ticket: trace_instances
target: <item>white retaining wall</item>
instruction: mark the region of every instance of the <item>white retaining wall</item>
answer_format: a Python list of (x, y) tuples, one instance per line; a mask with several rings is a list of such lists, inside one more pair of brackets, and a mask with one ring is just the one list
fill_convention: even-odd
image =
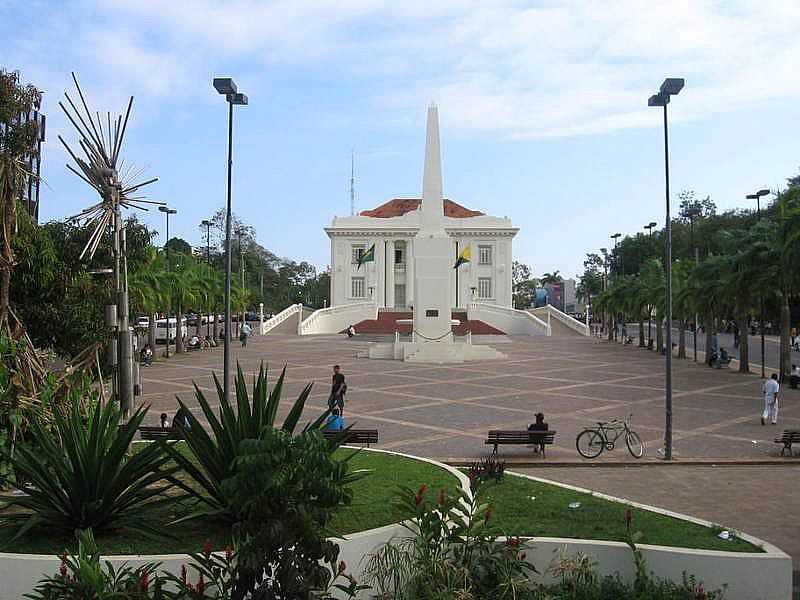
[(543, 335), (547, 336), (551, 335), (550, 327), (547, 323), (529, 312), (508, 307), (474, 302), (468, 305), (468, 320), (480, 320), (500, 330), (509, 335)]
[(365, 320), (375, 320), (378, 316), (378, 305), (370, 301), (362, 303), (341, 305), (317, 310), (299, 324), (298, 334), (303, 335), (326, 334), (339, 333), (352, 324)]
[[(296, 315), (301, 314), (303, 306), (302, 304), (295, 304), (288, 307), (261, 324), (260, 334), (264, 335), (293, 316)], [(295, 317), (299, 319), (301, 317)]]
[[(744, 553), (686, 549), (643, 544), (639, 545), (647, 561), (648, 567), (656, 576), (680, 581), (684, 572), (695, 575), (708, 590), (728, 583), (725, 600), (790, 600), (792, 587), (792, 559), (775, 546), (746, 534), (740, 534), (742, 538), (763, 548), (764, 553)], [(527, 560), (536, 566), (545, 581), (554, 581), (545, 571), (562, 550), (573, 555), (578, 552), (586, 553), (595, 560), (600, 575), (619, 573), (623, 578), (632, 579), (634, 571), (631, 551), (624, 543), (560, 538), (527, 538), (532, 547), (527, 553)], [(51, 556), (2, 553), (0, 557), (0, 600), (16, 600), (31, 591), (44, 574), (55, 574), (61, 561)], [(349, 572), (360, 579), (367, 555), (374, 552), (391, 539), (408, 535), (408, 531), (399, 523), (346, 536), (344, 540), (337, 540), (341, 548), (340, 559), (346, 562)], [(134, 566), (150, 562), (162, 562), (161, 569), (176, 573), (189, 561), (185, 555), (154, 555), (150, 556), (117, 556), (109, 559), (116, 566), (124, 562)], [(627, 502), (631, 505), (710, 526), (708, 522), (648, 506)], [(469, 486), (465, 476), (451, 467), (428, 459), (419, 459), (438, 465), (456, 475), (464, 486)], [(591, 491), (533, 477), (528, 478), (584, 492)], [(359, 595), (360, 600), (369, 599), (369, 590)], [(626, 502), (609, 496), (595, 493), (599, 497)]]
[(549, 319), (555, 319), (562, 323), (567, 327), (584, 336), (590, 336), (590, 328), (584, 323), (575, 319), (567, 314), (548, 304), (548, 305), (527, 311), (537, 316), (550, 323)]

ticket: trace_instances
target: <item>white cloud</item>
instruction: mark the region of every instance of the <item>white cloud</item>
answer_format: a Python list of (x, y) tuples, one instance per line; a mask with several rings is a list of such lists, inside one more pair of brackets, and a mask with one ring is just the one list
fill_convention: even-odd
[(579, 135), (657, 123), (645, 102), (665, 76), (685, 76), (688, 86), (676, 103), (675, 119), (696, 118), (775, 98), (800, 96), (800, 80), (794, 75), (800, 56), (800, 3), (777, 0), (733, 0), (726, 2), (695, 0), (542, 1), (533, 6), (512, 0), (490, 2), (357, 0), (227, 1), (98, 0), (95, 8), (84, 11), (94, 17), (82, 20), (81, 43), (104, 68), (105, 78), (120, 77), (153, 96), (188, 92), (192, 81), (207, 79), (209, 64), (234, 64), (268, 79), (271, 65), (343, 72), (342, 81), (358, 80), (360, 89), (368, 89), (377, 113), (384, 113), (387, 121), (398, 121), (398, 112), (419, 110), (431, 98), (442, 104), (449, 126), (466, 130), (491, 132), (510, 138)]

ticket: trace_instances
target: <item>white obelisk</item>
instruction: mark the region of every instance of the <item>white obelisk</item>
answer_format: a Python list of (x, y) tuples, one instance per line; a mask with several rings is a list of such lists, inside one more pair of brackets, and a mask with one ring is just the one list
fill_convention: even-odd
[(450, 271), (454, 265), (453, 245), (444, 228), (444, 209), (438, 117), (438, 108), (433, 104), (428, 108), (422, 201), (419, 232), (414, 240), (414, 292), (413, 319), (414, 341), (420, 344), (431, 343), (452, 343)]

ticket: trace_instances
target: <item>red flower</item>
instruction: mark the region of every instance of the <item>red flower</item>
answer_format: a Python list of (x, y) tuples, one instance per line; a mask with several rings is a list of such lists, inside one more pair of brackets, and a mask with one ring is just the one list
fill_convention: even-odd
[(445, 489), (441, 489), (438, 496), (438, 504), (443, 507), (446, 502), (447, 497)]
[(520, 543), (520, 539), (518, 538), (508, 538), (505, 543), (507, 547), (515, 548), (519, 547)]
[(206, 559), (210, 557), (212, 550), (212, 546), (210, 540), (206, 540), (203, 546), (203, 553)]
[(64, 553), (61, 557), (61, 564), (59, 570), (61, 577), (66, 577), (67, 573), (67, 554), (65, 551)]
[(415, 497), (415, 503), (418, 507), (421, 504), (427, 491), (428, 487), (426, 484), (422, 484), (419, 489)]
[(141, 574), (140, 581), (141, 591), (146, 593), (149, 589), (149, 573), (146, 571)]
[(226, 546), (225, 550), (225, 554), (226, 560), (230, 561), (233, 555), (233, 551), (232, 547), (228, 546)]

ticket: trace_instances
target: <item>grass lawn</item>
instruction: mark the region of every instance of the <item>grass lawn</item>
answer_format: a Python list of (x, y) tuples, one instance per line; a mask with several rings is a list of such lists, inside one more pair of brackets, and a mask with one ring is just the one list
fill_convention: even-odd
[[(383, 453), (365, 451), (357, 454), (351, 461), (352, 469), (367, 469), (372, 472), (353, 484), (353, 503), (340, 509), (331, 524), (335, 531), (341, 534), (357, 532), (397, 522), (407, 517), (393, 501), (400, 485), (416, 488), (425, 483), (435, 490), (442, 488), (456, 490), (459, 486), (457, 478), (437, 466), (425, 462)], [(183, 505), (158, 510), (153, 513), (153, 523), (165, 534), (155, 541), (135, 532), (108, 533), (95, 536), (101, 551), (105, 555), (136, 554), (160, 554), (200, 552), (205, 541), (209, 540), (215, 548), (222, 549), (231, 542), (227, 528), (218, 522), (206, 520), (196, 520), (175, 526), (165, 525), (191, 511), (194, 505), (188, 502)], [(59, 554), (66, 547), (75, 548), (76, 544), (70, 535), (59, 536), (40, 529), (26, 535), (9, 546), (1, 542), (0, 551), (20, 553)], [(343, 456), (353, 451), (348, 449), (339, 449), (336, 454)]]
[[(485, 484), (481, 491), (486, 501), (494, 506), (494, 532), (523, 536), (558, 537), (599, 540), (624, 541), (626, 529), (624, 517), (626, 505), (598, 498), (588, 494), (507, 474), (499, 484)], [(701, 549), (743, 552), (761, 552), (762, 549), (738, 538), (728, 541), (716, 537), (722, 528), (710, 528), (649, 511), (633, 508), (632, 528), (643, 533), (640, 543)], [(570, 509), (569, 503), (580, 502), (580, 508)]]

